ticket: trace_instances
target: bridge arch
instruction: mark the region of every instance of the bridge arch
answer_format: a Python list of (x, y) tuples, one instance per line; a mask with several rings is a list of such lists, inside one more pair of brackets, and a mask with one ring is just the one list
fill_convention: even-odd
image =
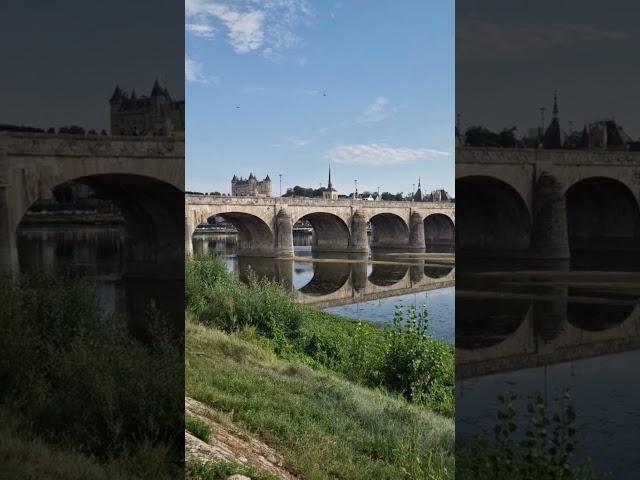
[(640, 239), (640, 210), (637, 200), (629, 187), (619, 180), (603, 177), (590, 177), (572, 184), (565, 193), (567, 208), (567, 222), (570, 251), (589, 250), (607, 250), (611, 251), (630, 250), (638, 250)]
[(342, 218), (336, 214), (325, 212), (311, 212), (302, 215), (293, 221), (294, 224), (302, 220), (307, 220), (311, 225), (313, 229), (312, 248), (315, 251), (344, 251), (349, 248), (350, 238), (350, 230), (348, 226)]
[(274, 235), (272, 229), (263, 219), (256, 215), (240, 211), (226, 211), (217, 213), (207, 212), (206, 217), (201, 223), (212, 223), (212, 219), (217, 216), (222, 218), (232, 224), (236, 229), (238, 233), (237, 246), (237, 254), (240, 256), (268, 256), (272, 255), (274, 243)]
[(128, 276), (148, 275), (179, 278), (183, 273), (183, 244), (181, 240), (183, 225), (182, 205), (184, 193), (182, 189), (166, 180), (136, 173), (89, 173), (78, 177), (63, 171), (64, 173), (47, 178), (42, 177), (35, 183), (36, 187), (23, 195), (22, 207), (16, 214), (15, 235), (27, 211), (39, 200), (48, 198), (57, 188), (69, 182), (84, 184), (92, 189), (98, 197), (108, 200), (119, 209), (125, 221), (125, 243), (123, 263)]
[(404, 219), (395, 213), (379, 213), (372, 216), (369, 220), (371, 227), (371, 236), (370, 243), (372, 248), (391, 248), (401, 246), (406, 246), (409, 242), (409, 227)]
[(426, 216), (424, 220), (425, 240), (427, 247), (431, 246), (448, 245), (454, 245), (455, 241), (455, 225), (453, 221), (449, 216), (442, 213), (435, 213)]
[(525, 201), (515, 189), (505, 182), (492, 177), (478, 175), (458, 178), (456, 182), (457, 202), (456, 206), (457, 228), (455, 237), (456, 251), (462, 254), (466, 253), (496, 255), (501, 255), (525, 252), (531, 247), (531, 217)]

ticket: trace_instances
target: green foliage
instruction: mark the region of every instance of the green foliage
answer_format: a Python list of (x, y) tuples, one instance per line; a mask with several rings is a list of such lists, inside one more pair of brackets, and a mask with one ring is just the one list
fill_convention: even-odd
[(387, 388), (400, 393), (409, 400), (426, 405), (442, 413), (452, 415), (454, 406), (453, 394), (454, 384), (453, 347), (442, 342), (435, 341), (428, 336), (428, 317), (425, 305), (419, 311), (412, 305), (407, 307), (406, 316), (401, 306), (396, 307), (393, 323), (384, 329), (386, 345), (382, 368), (382, 377)]
[(427, 317), (424, 308), (418, 313), (413, 307), (407, 311), (407, 322), (402, 310), (398, 310), (393, 324), (383, 330), (370, 323), (353, 321), (299, 304), (277, 284), (253, 278), (245, 285), (227, 271), (220, 260), (212, 257), (189, 259), (187, 263), (187, 310), (193, 320), (229, 332), (241, 332), (251, 328), (262, 338), (261, 345), (270, 347), (279, 356), (337, 372), (351, 380), (372, 388), (383, 388), (403, 395), (408, 400), (426, 406), (451, 417), (454, 411), (453, 347), (427, 335)]
[(201, 257), (187, 260), (186, 273), (186, 311), (196, 320), (208, 325), (216, 327), (228, 332), (238, 331), (246, 327), (255, 327), (259, 333), (272, 341), (277, 352), (285, 352), (289, 347), (289, 340), (295, 338), (304, 315), (302, 308), (295, 303), (289, 294), (271, 282), (251, 276), (249, 285), (243, 284), (234, 276), (229, 274), (220, 260), (210, 257)]
[(482, 126), (470, 126), (465, 133), (465, 140), (467, 145), (481, 147), (495, 147), (514, 148), (519, 144), (515, 136), (516, 127), (508, 128), (503, 129), (500, 133), (493, 132)]
[(0, 284), (0, 401), (1, 408), (22, 419), (24, 425), (19, 430), (53, 441), (63, 442), (71, 448), (104, 461), (129, 458), (129, 467), (136, 469), (147, 461), (154, 466), (152, 478), (165, 478), (180, 467), (182, 454), (183, 416), (175, 414), (183, 410), (183, 386), (179, 379), (183, 377), (183, 340), (170, 337), (164, 316), (149, 311), (149, 337), (144, 343), (131, 337), (124, 318), (103, 316), (96, 296), (88, 284), (77, 278), (67, 277), (30, 276), (16, 279), (6, 278)]
[(211, 428), (203, 421), (197, 418), (187, 416), (185, 420), (185, 426), (186, 430), (196, 437), (204, 441), (204, 442), (208, 442), (212, 434)]
[(266, 473), (259, 472), (251, 466), (236, 463), (223, 460), (207, 461), (192, 459), (187, 462), (186, 474), (185, 478), (188, 480), (224, 480), (228, 477), (235, 474), (243, 475), (255, 480), (280, 480), (277, 476)]
[(501, 406), (497, 413), (492, 440), (485, 438), (476, 438), (472, 446), (464, 445), (458, 451), (457, 472), (464, 478), (500, 480), (512, 479), (517, 480), (595, 480), (609, 477), (597, 475), (589, 465), (577, 465), (572, 460), (576, 442), (576, 432), (575, 425), (576, 415), (574, 407), (570, 403), (570, 394), (566, 390), (558, 401), (557, 411), (551, 414), (538, 391), (526, 403), (526, 416), (528, 420), (523, 432), (524, 438), (516, 439), (518, 428), (518, 415), (515, 404), (517, 397), (512, 394), (498, 396)]
[(348, 480), (445, 479), (454, 478), (454, 424), (452, 420), (407, 402), (399, 396), (357, 385), (330, 371), (323, 371), (300, 364), (297, 360), (281, 360), (260, 346), (248, 342), (242, 333), (227, 334), (219, 330), (188, 322), (187, 327), (186, 388), (189, 395), (212, 409), (221, 423), (228, 421), (262, 440), (282, 455), (285, 465), (298, 474), (299, 478)]

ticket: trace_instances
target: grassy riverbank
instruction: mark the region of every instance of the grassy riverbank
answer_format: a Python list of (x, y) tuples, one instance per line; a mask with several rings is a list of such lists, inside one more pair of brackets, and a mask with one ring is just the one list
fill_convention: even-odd
[(427, 479), (454, 478), (453, 376), (453, 348), (445, 343), (425, 336), (426, 314), (419, 312), (398, 313), (394, 326), (382, 329), (371, 324), (354, 321), (296, 304), (290, 295), (274, 284), (257, 280), (243, 286), (216, 258), (189, 259), (187, 266), (186, 306), (191, 320), (187, 327), (187, 393), (213, 408), (278, 450), (291, 468), (303, 478), (376, 479)]
[(104, 315), (90, 285), (75, 277), (45, 277), (0, 278), (0, 426), (0, 455), (3, 473), (12, 472), (8, 478), (118, 478), (163, 479), (174, 478), (182, 470), (183, 390), (183, 341), (170, 337), (159, 312), (149, 312), (150, 335), (145, 343), (130, 337), (125, 319)]

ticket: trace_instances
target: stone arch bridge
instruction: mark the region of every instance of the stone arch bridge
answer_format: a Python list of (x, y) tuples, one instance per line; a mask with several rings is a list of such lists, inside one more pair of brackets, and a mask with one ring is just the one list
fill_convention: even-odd
[(148, 275), (153, 268), (153, 274), (169, 278), (183, 276), (183, 247), (184, 141), (166, 137), (122, 137), (0, 133), (0, 272), (15, 271), (19, 268), (16, 232), (25, 213), (36, 200), (51, 198), (55, 188), (69, 180), (89, 185), (100, 197), (110, 199), (120, 210), (125, 218), (126, 226), (125, 265), (129, 276)]
[(426, 246), (447, 243), (453, 244), (455, 237), (455, 209), (453, 203), (405, 202), (382, 201), (376, 202), (347, 199), (332, 200), (328, 199), (239, 197), (187, 195), (185, 202), (185, 244), (189, 252), (192, 248), (192, 235), (199, 224), (207, 223), (213, 216), (220, 216), (234, 224), (238, 231), (238, 254), (248, 256), (293, 257), (293, 225), (300, 220), (308, 220), (314, 231), (312, 247), (313, 251), (364, 253), (369, 251), (367, 222), (372, 226), (371, 248), (425, 250)]
[(456, 148), (456, 187), (460, 221), (456, 239), (456, 251), (459, 255), (546, 258), (569, 258), (572, 252), (581, 250), (638, 251), (640, 244), (640, 153), (623, 151), (480, 148)]

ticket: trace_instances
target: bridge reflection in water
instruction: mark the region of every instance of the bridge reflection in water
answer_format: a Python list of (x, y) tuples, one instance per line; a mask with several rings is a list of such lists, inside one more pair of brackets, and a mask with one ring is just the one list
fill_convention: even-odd
[[(614, 478), (637, 479), (638, 431), (640, 427), (640, 387), (636, 381), (640, 352), (640, 256), (611, 254), (594, 257), (573, 254), (571, 261), (477, 261), (465, 260), (458, 268), (456, 295), (456, 373), (457, 381), (456, 432), (461, 440), (495, 425), (498, 395), (513, 392), (524, 398), (539, 390), (550, 403), (564, 388), (569, 388), (580, 420), (576, 461), (592, 458), (597, 471), (613, 471)], [(608, 438), (605, 446), (601, 438)]]
[[(209, 254), (214, 252), (226, 256), (231, 268), (238, 272), (241, 280), (248, 281), (250, 275), (255, 275), (275, 281), (291, 291), (300, 303), (322, 308), (334, 307), (450, 287), (455, 284), (455, 270), (451, 264), (433, 263), (421, 256), (416, 256), (387, 253), (366, 255), (331, 253), (311, 253), (309, 248), (304, 246), (297, 248), (295, 259), (282, 259), (235, 256), (235, 240), (233, 235), (209, 234), (195, 237), (193, 245), (195, 255)], [(305, 236), (299, 236), (296, 243), (305, 243)]]

